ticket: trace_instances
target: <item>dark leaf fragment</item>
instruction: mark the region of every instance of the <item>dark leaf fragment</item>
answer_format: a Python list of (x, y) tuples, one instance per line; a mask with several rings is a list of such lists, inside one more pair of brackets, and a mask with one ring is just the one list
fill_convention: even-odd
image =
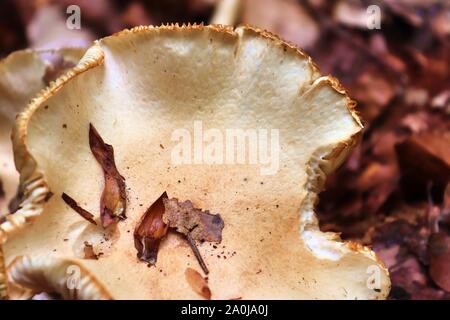
[(5, 193), (3, 188), (3, 184), (1, 178), (0, 179), (0, 199), (4, 198), (5, 197)]
[(68, 195), (65, 193), (63, 193), (62, 196), (63, 201), (68, 205), (82, 217), (91, 223), (95, 225), (97, 225), (96, 221), (94, 219), (94, 215), (89, 212), (78, 205), (76, 201)]
[(126, 191), (125, 180), (123, 176), (121, 176), (116, 167), (114, 157), (114, 150), (112, 146), (104, 142), (97, 131), (92, 124), (90, 124), (89, 137), (89, 142), (91, 150), (94, 156), (103, 169), (104, 173), (105, 186), (101, 197), (100, 210), (100, 215), (103, 227), (107, 227), (113, 223), (119, 222), (117, 220), (125, 219), (126, 205)]
[(139, 259), (153, 265), (156, 263), (160, 241), (166, 236), (168, 229), (168, 225), (165, 224), (163, 220), (163, 216), (165, 209), (163, 200), (168, 197), (165, 191), (147, 210), (136, 227), (134, 233), (134, 239), (135, 247), (138, 251), (137, 256)]
[[(3, 200), (4, 202), (5, 194), (5, 193), (3, 189), (3, 186), (2, 181), (0, 176), (0, 205)], [(0, 224), (4, 222), (5, 220), (4, 216), (5, 212), (1, 212), (0, 210)]]
[(85, 241), (84, 244), (84, 259), (98, 260), (99, 257), (98, 256), (94, 251), (93, 245)]
[(224, 223), (219, 214), (215, 215), (210, 213), (208, 210), (204, 211), (200, 209), (194, 208), (192, 202), (188, 200), (180, 203), (175, 197), (171, 199), (164, 199), (165, 211), (163, 218), (164, 222), (172, 228), (174, 228), (180, 233), (187, 235), (189, 234), (192, 239), (200, 241), (217, 242), (221, 242), (222, 238), (222, 231), (224, 227)]
[(443, 289), (448, 292), (450, 292), (450, 277), (448, 276), (448, 272), (450, 269), (450, 237), (444, 232), (440, 232), (438, 233), (432, 234), (429, 240), (430, 252), (430, 267), (429, 272), (431, 277), (436, 284)]
[(222, 238), (222, 231), (224, 227), (224, 223), (219, 214), (215, 215), (210, 213), (208, 210), (204, 211), (200, 209), (194, 208), (192, 202), (188, 200), (180, 203), (175, 197), (171, 199), (163, 199), (165, 210), (163, 217), (163, 221), (178, 232), (185, 235), (189, 244), (205, 274), (210, 273), (196, 245), (195, 240), (213, 242), (221, 242)]
[(415, 135), (408, 139), (404, 142), (396, 146), (397, 155), (402, 174), (401, 180), (404, 192), (408, 194), (412, 198), (417, 198), (421, 196), (427, 188), (428, 181), (433, 181), (433, 189), (435, 194), (442, 195), (445, 188), (450, 179), (450, 146), (450, 132), (427, 132), (419, 135)]

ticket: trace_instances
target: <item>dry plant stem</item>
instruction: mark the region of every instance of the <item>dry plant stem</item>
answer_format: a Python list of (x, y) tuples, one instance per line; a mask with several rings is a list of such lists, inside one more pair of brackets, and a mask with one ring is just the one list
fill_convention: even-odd
[(208, 275), (209, 271), (198, 249), (196, 245), (195, 240), (194, 241), (189, 233), (187, 235), (187, 239), (189, 244), (195, 255), (201, 267), (205, 274), (206, 275)]
[(234, 25), (240, 12), (241, 0), (220, 0), (216, 6), (216, 8), (212, 18), (211, 19), (210, 24)]

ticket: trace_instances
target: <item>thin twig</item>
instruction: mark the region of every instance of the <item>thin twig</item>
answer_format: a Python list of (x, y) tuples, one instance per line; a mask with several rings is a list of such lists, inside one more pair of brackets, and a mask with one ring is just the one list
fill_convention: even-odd
[(209, 273), (209, 271), (198, 249), (196, 245), (195, 240), (193, 240), (189, 232), (187, 235), (187, 239), (190, 246), (194, 253), (194, 254), (198, 261), (201, 267), (205, 274), (206, 275), (210, 274)]

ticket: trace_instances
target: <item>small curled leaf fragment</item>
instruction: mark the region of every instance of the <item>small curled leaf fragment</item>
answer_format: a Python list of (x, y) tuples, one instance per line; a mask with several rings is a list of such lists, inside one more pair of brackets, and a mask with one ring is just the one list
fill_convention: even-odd
[(94, 219), (94, 215), (89, 212), (78, 205), (76, 201), (75, 200), (65, 193), (63, 193), (62, 196), (63, 201), (76, 212), (82, 217), (89, 222), (95, 225), (97, 225), (96, 221)]
[(163, 199), (168, 198), (165, 191), (146, 211), (137, 225), (134, 232), (134, 239), (135, 247), (138, 251), (137, 256), (140, 260), (144, 261), (152, 265), (156, 265), (158, 251), (160, 242), (166, 235), (168, 231), (168, 225), (163, 222), (163, 216), (165, 209)]
[(126, 190), (125, 179), (117, 170), (114, 158), (114, 150), (112, 146), (105, 143), (93, 125), (90, 123), (89, 136), (89, 142), (91, 150), (94, 156), (103, 169), (105, 184), (100, 203), (100, 215), (103, 227), (105, 228), (110, 225), (126, 218)]
[(219, 214), (211, 214), (208, 210), (204, 211), (200, 209), (194, 208), (192, 202), (188, 200), (180, 203), (175, 197), (170, 199), (164, 199), (164, 203), (166, 211), (163, 217), (164, 222), (172, 228), (176, 229), (176, 231), (187, 236), (189, 234), (192, 239), (200, 241), (217, 242), (221, 242), (222, 238), (222, 231), (224, 227), (224, 222)]
[(211, 291), (205, 278), (203, 278), (201, 274), (197, 271), (196, 270), (191, 268), (187, 268), (185, 271), (185, 276), (188, 283), (194, 291), (206, 299), (209, 300), (211, 299)]

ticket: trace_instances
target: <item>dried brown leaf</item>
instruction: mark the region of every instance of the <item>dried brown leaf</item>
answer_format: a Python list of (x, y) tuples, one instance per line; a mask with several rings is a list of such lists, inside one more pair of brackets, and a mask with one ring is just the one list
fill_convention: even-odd
[(174, 228), (180, 233), (187, 235), (189, 234), (193, 240), (215, 242), (221, 242), (222, 236), (222, 231), (224, 227), (224, 223), (219, 214), (211, 214), (208, 210), (204, 211), (200, 209), (194, 208), (192, 202), (188, 200), (180, 203), (175, 197), (171, 199), (164, 199), (165, 212), (163, 216), (163, 221), (172, 228)]
[(188, 283), (194, 291), (206, 299), (209, 300), (211, 299), (211, 291), (206, 280), (202, 276), (199, 272), (191, 268), (187, 268), (185, 272), (185, 276)]
[(443, 191), (450, 179), (450, 146), (450, 132), (426, 132), (422, 134), (413, 136), (402, 143), (396, 146), (399, 165), (402, 173), (402, 184), (403, 190), (412, 195), (419, 196), (425, 193), (429, 181), (433, 181), (433, 186), (434, 190)]
[(430, 236), (429, 242), (430, 254), (430, 265), (429, 272), (431, 277), (436, 284), (440, 287), (446, 291), (450, 292), (450, 279), (449, 275), (450, 265), (450, 238), (447, 234), (443, 232), (439, 232), (434, 234)]
[(103, 169), (105, 184), (100, 203), (100, 215), (103, 227), (107, 227), (113, 223), (119, 222), (118, 220), (126, 218), (126, 192), (125, 179), (121, 176), (116, 167), (114, 157), (114, 150), (112, 146), (105, 143), (97, 131), (92, 124), (90, 124), (89, 137), (89, 142), (91, 150), (94, 156)]
[(147, 210), (137, 225), (134, 232), (134, 239), (135, 247), (137, 250), (137, 255), (139, 259), (152, 265), (156, 264), (160, 241), (166, 236), (168, 229), (168, 225), (165, 224), (163, 220), (163, 216), (165, 209), (163, 200), (168, 197), (165, 191)]

